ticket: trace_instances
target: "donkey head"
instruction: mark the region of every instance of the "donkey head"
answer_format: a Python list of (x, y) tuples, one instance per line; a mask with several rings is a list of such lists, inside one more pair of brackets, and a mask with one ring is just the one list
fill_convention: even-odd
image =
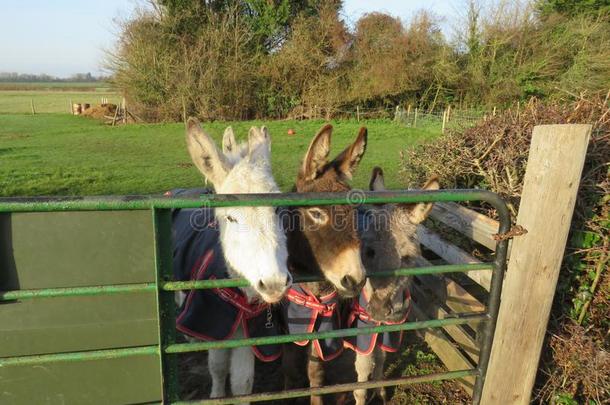
[[(220, 230), (220, 239), (227, 264), (232, 276), (240, 276), (246, 278), (263, 300), (270, 303), (278, 302), (291, 284), (292, 279), (287, 269), (287, 257), (286, 237), (279, 221), (278, 215), (272, 207), (228, 207), (214, 209)], [(223, 194), (277, 193), (279, 190), (272, 176), (270, 165), (270, 137), (266, 128), (250, 128), (247, 145), (238, 145), (230, 128), (225, 131), (224, 147), (229, 156), (220, 151), (210, 136), (205, 133), (196, 119), (190, 118), (187, 123), (187, 134), (186, 138), (189, 152), (195, 165), (214, 186), (216, 193)]]
[[(370, 219), (361, 232), (362, 244), (362, 259), (369, 274), (376, 272), (416, 266), (415, 260), (421, 253), (416, 231), (418, 224), (425, 220), (432, 208), (432, 203), (385, 205), (372, 207), (368, 213)], [(405, 301), (405, 295), (409, 289), (410, 277), (383, 277), (368, 279), (363, 291), (368, 299), (367, 311), (375, 320), (389, 322), (402, 320), (406, 316), (409, 306)], [(378, 166), (373, 169), (370, 185), (371, 191), (378, 191), (385, 190), (383, 171)], [(439, 184), (437, 178), (432, 178), (424, 185), (423, 190), (439, 190)]]
[[(360, 256), (360, 241), (357, 229), (357, 213), (354, 206), (345, 205), (341, 206), (319, 206), (298, 208), (297, 213), (299, 224), (298, 229), (289, 229), (289, 245), (291, 265), (306, 269), (310, 272), (321, 273), (343, 297), (352, 297), (359, 293), (365, 281), (365, 271)], [(362, 128), (354, 143), (349, 146), (332, 161), (327, 160), (330, 149), (332, 125), (325, 125), (312, 141), (306, 153), (296, 181), (296, 192), (346, 192), (351, 189), (347, 182), (352, 176), (366, 149), (367, 137), (367, 130)]]

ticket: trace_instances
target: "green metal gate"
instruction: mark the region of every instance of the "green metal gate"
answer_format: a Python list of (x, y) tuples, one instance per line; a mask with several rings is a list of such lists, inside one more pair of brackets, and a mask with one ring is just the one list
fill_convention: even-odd
[[(217, 342), (176, 343), (174, 292), (181, 290), (247, 286), (247, 281), (240, 279), (196, 281), (181, 282), (172, 281), (171, 209), (182, 208), (241, 206), (310, 206), (347, 204), (349, 200), (347, 193), (316, 193), (304, 194), (288, 193), (284, 194), (218, 195), (203, 195), (198, 198), (160, 198), (147, 196), (38, 198), (0, 198), (0, 217), (20, 213), (69, 212), (100, 211), (149, 211), (152, 215), (155, 277), (146, 282), (89, 285), (66, 287), (23, 289), (14, 288), (7, 291), (0, 291), (0, 315), (7, 304), (22, 304), (31, 300), (64, 297), (96, 297), (112, 295), (123, 297), (143, 293), (154, 294), (156, 334), (156, 344), (139, 344), (137, 338), (127, 347), (114, 347), (95, 350), (61, 351), (45, 354), (7, 354), (0, 351), (0, 386), (3, 382), (2, 372), (28, 379), (33, 369), (27, 368), (20, 375), (18, 367), (31, 366), (45, 371), (48, 365), (112, 359), (141, 363), (136, 370), (152, 370), (157, 378), (146, 378), (145, 383), (149, 384), (151, 394), (165, 403), (196, 403), (217, 404), (234, 403), (236, 399), (226, 398), (187, 402), (179, 400), (176, 354), (214, 349), (290, 342), (323, 338), (352, 336), (379, 332), (433, 328), (477, 322), (484, 323), (478, 368), (380, 381), (339, 385), (317, 388), (256, 394), (239, 397), (239, 402), (283, 399), (368, 388), (461, 378), (472, 376), (476, 378), (473, 402), (478, 405), (485, 378), (499, 306), (503, 277), (506, 266), (507, 240), (497, 242), (495, 261), (487, 263), (409, 268), (377, 273), (374, 277), (405, 276), (486, 270), (493, 272), (486, 311), (477, 313), (454, 313), (446, 318), (393, 325), (261, 338), (240, 339)], [(500, 221), (499, 233), (506, 233), (510, 228), (510, 214), (504, 202), (494, 193), (478, 190), (444, 190), (438, 191), (365, 192), (363, 196), (366, 203), (408, 203), (446, 201), (483, 201), (496, 208)], [(122, 260), (120, 245), (110, 248), (118, 253), (107, 260), (111, 263)], [(102, 232), (113, 232), (106, 229), (107, 221), (101, 220), (95, 226)], [(0, 220), (0, 238), (11, 238), (7, 231), (2, 229)], [(125, 371), (123, 378), (134, 378), (133, 373)], [(114, 388), (102, 386), (99, 395)], [(0, 267), (7, 264), (1, 259), (4, 251), (0, 248)], [(147, 234), (148, 230), (136, 229), (137, 234)], [(117, 373), (117, 368), (98, 372)], [(31, 380), (32, 391), (36, 389), (36, 380)], [(4, 384), (10, 384), (5, 375)], [(30, 233), (37, 232), (34, 225)], [(294, 281), (317, 281), (312, 279)], [(152, 308), (143, 308), (144, 313)]]

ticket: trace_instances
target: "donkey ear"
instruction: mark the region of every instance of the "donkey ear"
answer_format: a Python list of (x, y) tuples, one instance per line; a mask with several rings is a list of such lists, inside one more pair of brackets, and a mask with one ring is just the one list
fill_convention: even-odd
[(354, 173), (366, 150), (367, 140), (367, 129), (362, 126), (355, 141), (336, 157), (333, 162), (339, 170), (341, 172), (349, 179), (351, 179)]
[(229, 163), (224, 155), (220, 151), (210, 136), (204, 132), (199, 122), (196, 118), (190, 117), (187, 122), (186, 135), (186, 139), (188, 150), (195, 165), (205, 177), (211, 181), (216, 186), (222, 184), (231, 168)]
[(386, 190), (384, 179), (383, 170), (379, 167), (377, 166), (373, 168), (370, 181), (369, 184), (369, 189), (372, 191), (381, 191)]
[(327, 158), (330, 151), (330, 144), (332, 132), (332, 125), (328, 124), (323, 127), (320, 130), (312, 140), (306, 153), (302, 165), (301, 172), (305, 180), (312, 180), (316, 178), (321, 168), (327, 164)]
[[(415, 224), (418, 224), (422, 222), (426, 219), (433, 207), (433, 203), (420, 203), (416, 204), (410, 204), (409, 207), (409, 213), (408, 213), (410, 221)], [(422, 189), (425, 190), (436, 190), (440, 189), (440, 185), (437, 177), (433, 177), (428, 180)]]
[(267, 128), (264, 126), (259, 129), (255, 127), (251, 127), (248, 134), (248, 156), (252, 159), (258, 159), (262, 158), (269, 159), (270, 155), (271, 145), (271, 140), (269, 132)]
[(225, 129), (223, 136), (222, 143), (222, 150), (225, 155), (232, 153), (238, 146), (234, 132), (231, 126), (230, 126)]

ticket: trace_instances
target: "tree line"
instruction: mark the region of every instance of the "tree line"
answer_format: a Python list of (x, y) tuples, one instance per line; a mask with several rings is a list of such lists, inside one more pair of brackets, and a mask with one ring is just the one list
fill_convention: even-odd
[(50, 82), (94, 82), (107, 80), (107, 77), (96, 77), (89, 73), (76, 73), (66, 78), (62, 78), (44, 73), (40, 74), (29, 74), (14, 72), (0, 72), (0, 82), (18, 83), (29, 82), (49, 83)]
[(447, 104), (478, 107), (507, 105), (531, 98), (554, 99), (567, 92), (571, 93), (607, 91), (610, 87), (610, 0), (534, 0), (523, 2), (500, 1), (484, 7), (474, 0), (464, 1), (464, 14), (452, 22), (455, 33), (449, 38), (441, 31), (439, 18), (424, 9), (407, 21), (382, 13), (365, 14), (351, 26), (342, 18), (342, 0), (150, 0), (151, 8), (122, 23), (118, 41), (107, 62), (115, 86), (123, 91), (131, 107), (142, 117), (151, 121), (181, 120), (187, 115), (197, 115), (206, 119), (279, 118), (305, 116), (314, 108), (331, 117), (345, 109), (393, 107), (400, 103), (415, 103), (430, 110)]

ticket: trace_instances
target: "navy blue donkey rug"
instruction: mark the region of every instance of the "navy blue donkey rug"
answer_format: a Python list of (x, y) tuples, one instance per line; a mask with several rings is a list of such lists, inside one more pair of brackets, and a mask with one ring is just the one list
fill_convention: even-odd
[[(177, 329), (188, 336), (207, 341), (219, 341), (231, 339), (241, 325), (245, 337), (265, 337), (280, 335), (279, 315), (274, 308), (265, 303), (249, 302), (243, 292), (238, 288), (215, 288), (200, 290), (189, 290), (176, 321)], [(200, 209), (178, 209), (173, 211), (173, 237), (174, 243), (173, 262), (174, 278), (179, 281), (225, 279), (229, 277), (220, 241), (218, 225), (215, 219), (213, 209), (204, 208)], [(275, 360), (281, 356), (281, 345), (261, 345), (252, 347), (254, 354), (261, 360), (267, 362)], [(199, 195), (210, 190), (201, 190), (174, 191), (165, 194), (173, 196), (188, 196)]]

